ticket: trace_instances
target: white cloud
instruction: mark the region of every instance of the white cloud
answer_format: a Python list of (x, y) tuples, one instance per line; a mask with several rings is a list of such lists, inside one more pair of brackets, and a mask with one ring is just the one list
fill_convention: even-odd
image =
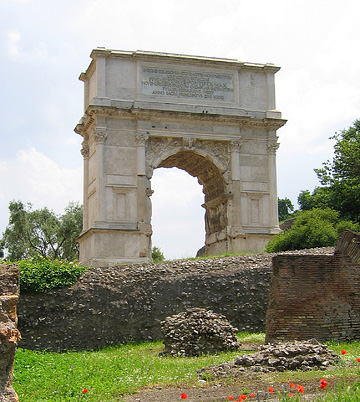
[(72, 201), (78, 201), (82, 204), (82, 167), (74, 169), (64, 169), (40, 152), (33, 148), (19, 151), (14, 159), (0, 162), (0, 206), (2, 213), (0, 220), (0, 233), (4, 230), (8, 223), (8, 214), (3, 213), (7, 210), (8, 205), (11, 200), (20, 200), (25, 203), (30, 202), (36, 210), (45, 206), (57, 213), (63, 213), (66, 206)]
[(19, 31), (13, 30), (9, 31), (8, 31), (6, 35), (8, 48), (10, 55), (14, 57), (18, 57), (20, 55), (20, 51), (19, 44), (21, 37)]

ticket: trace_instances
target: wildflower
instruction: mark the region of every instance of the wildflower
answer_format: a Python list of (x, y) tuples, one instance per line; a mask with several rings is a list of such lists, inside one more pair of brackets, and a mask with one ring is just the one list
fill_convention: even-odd
[(273, 387), (269, 387), (268, 389), (270, 393), (274, 392), (274, 388)]
[(290, 385), (289, 383), (290, 388), (295, 388), (295, 387), (294, 383), (290, 382)]
[(347, 354), (347, 351), (345, 350), (341, 350), (341, 354), (343, 355)]
[(287, 394), (290, 396), (288, 397), (293, 397), (295, 395), (291, 393)]
[(239, 398), (239, 401), (247, 399), (247, 395), (241, 394)]
[(255, 398), (256, 396), (256, 395), (252, 393), (251, 395), (250, 393), (250, 397)]
[(360, 358), (355, 359), (358, 361), (356, 362), (360, 362)]
[(304, 393), (304, 387), (302, 385), (298, 384), (296, 387), (296, 390), (300, 393)]
[(229, 401), (230, 401), (234, 400), (233, 396), (229, 396), (227, 397)]
[(320, 388), (325, 389), (328, 384), (326, 380), (325, 379), (321, 379), (320, 381), (321, 385), (320, 383)]
[(184, 393), (181, 394), (181, 399), (187, 399), (187, 395)]
[(87, 388), (83, 389), (82, 393), (87, 393), (89, 391), (86, 389)]

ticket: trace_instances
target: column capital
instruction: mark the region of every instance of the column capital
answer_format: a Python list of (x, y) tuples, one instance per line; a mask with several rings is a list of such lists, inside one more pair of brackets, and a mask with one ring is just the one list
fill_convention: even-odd
[(147, 141), (149, 137), (149, 134), (145, 133), (141, 133), (137, 132), (135, 136), (135, 141), (137, 146), (145, 146)]
[(84, 158), (88, 158), (89, 156), (90, 148), (88, 142), (89, 141), (84, 140), (82, 143), (82, 147), (81, 151), (80, 151), (82, 155)]
[(96, 128), (95, 133), (95, 139), (97, 143), (99, 143), (104, 144), (106, 141), (108, 135), (107, 134), (106, 129), (102, 128)]
[(231, 151), (239, 152), (243, 144), (243, 142), (240, 137), (239, 139), (233, 140), (231, 140)]
[(267, 149), (270, 154), (276, 154), (276, 152), (280, 145), (278, 142), (278, 137), (276, 137), (268, 140)]

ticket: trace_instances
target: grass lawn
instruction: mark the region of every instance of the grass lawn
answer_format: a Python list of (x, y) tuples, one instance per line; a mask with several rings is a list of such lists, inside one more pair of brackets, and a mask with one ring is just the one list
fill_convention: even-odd
[[(106, 348), (99, 351), (91, 351), (59, 353), (31, 351), (19, 348), (16, 354), (14, 372), (14, 387), (19, 396), (20, 402), (65, 401), (72, 401), (83, 400), (107, 402), (120, 401), (122, 396), (130, 394), (143, 387), (170, 386), (185, 387), (199, 386), (196, 370), (209, 365), (232, 361), (242, 352), (219, 353), (215, 356), (205, 356), (194, 358), (168, 357), (160, 357), (159, 352), (163, 349), (163, 345), (160, 341), (137, 344), (129, 344)], [(342, 343), (336, 343), (330, 342), (328, 346), (338, 354), (345, 349), (348, 353), (343, 355), (341, 364), (338, 369), (324, 371), (292, 372), (261, 374), (261, 381), (267, 384), (296, 382), (301, 384), (322, 378), (326, 378), (329, 383), (351, 383), (358, 379), (360, 368), (360, 363), (355, 359), (360, 358), (360, 342)], [(239, 333), (239, 339), (246, 350), (246, 345), (253, 344), (260, 344), (264, 342), (264, 334), (253, 334)], [(337, 401), (360, 401), (360, 391), (356, 389), (351, 391), (353, 399), (327, 399)], [(232, 382), (239, 383), (239, 379), (227, 379), (223, 380), (228, 386)], [(344, 395), (348, 392), (344, 388), (339, 394)], [(251, 393), (257, 390), (250, 389)], [(245, 388), (250, 388), (248, 383)]]

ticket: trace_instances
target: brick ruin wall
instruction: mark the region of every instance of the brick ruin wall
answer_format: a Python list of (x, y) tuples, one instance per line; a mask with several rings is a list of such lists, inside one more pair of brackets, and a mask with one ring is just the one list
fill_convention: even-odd
[(17, 314), (16, 309), (19, 293), (19, 267), (16, 265), (0, 265), (0, 402), (17, 402), (18, 398), (13, 388), (13, 374), (14, 360), (17, 344), (21, 337), (17, 325)]
[(360, 339), (360, 252), (359, 235), (346, 231), (338, 243), (333, 255), (323, 256), (287, 254), (279, 254), (273, 258), (273, 272), (270, 289), (269, 304), (266, 317), (266, 342), (289, 340), (302, 340), (313, 338), (322, 341), (331, 339), (341, 341)]

